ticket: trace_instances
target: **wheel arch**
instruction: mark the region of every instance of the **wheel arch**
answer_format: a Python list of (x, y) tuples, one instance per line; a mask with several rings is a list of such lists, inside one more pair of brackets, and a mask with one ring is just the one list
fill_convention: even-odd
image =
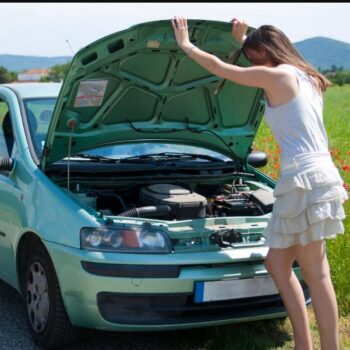
[[(39, 258), (40, 263), (44, 268), (48, 286), (49, 304), (50, 304), (47, 322), (42, 331), (36, 332), (27, 311), (27, 324), (35, 342), (49, 349), (70, 345), (74, 340), (76, 331), (70, 320), (65, 307), (64, 301), (62, 297), (60, 284), (56, 273), (56, 269), (48, 249), (40, 236), (32, 232), (26, 232), (21, 238), (17, 246), (17, 272), (19, 289), (23, 299), (28, 303), (26, 296), (26, 281), (27, 274), (26, 270), (32, 261), (31, 253), (34, 252), (35, 258)], [(37, 300), (30, 297), (29, 300)]]
[[(16, 263), (17, 277), (20, 295), (21, 294), (23, 298), (23, 280), (20, 275), (25, 272), (25, 264), (28, 256), (28, 252), (30, 252), (31, 248), (35, 246), (40, 245), (44, 248), (49, 256), (50, 256), (45, 245), (39, 235), (30, 231), (23, 234), (19, 241), (17, 246), (16, 257)], [(50, 259), (53, 265), (51, 257)]]

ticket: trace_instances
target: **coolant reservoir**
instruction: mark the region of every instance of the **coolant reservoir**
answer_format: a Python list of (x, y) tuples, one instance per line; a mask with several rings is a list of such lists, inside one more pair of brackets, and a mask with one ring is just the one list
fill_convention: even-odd
[(96, 210), (96, 197), (93, 193), (83, 192), (74, 192), (71, 194), (73, 194), (77, 201), (84, 205), (88, 206)]

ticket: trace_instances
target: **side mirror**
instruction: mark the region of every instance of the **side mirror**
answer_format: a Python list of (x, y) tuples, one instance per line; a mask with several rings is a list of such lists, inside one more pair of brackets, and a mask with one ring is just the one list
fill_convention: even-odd
[(256, 168), (262, 167), (266, 165), (268, 160), (267, 155), (265, 152), (257, 151), (253, 151), (255, 152), (250, 153), (247, 158), (247, 163), (252, 166)]
[(11, 158), (4, 157), (0, 157), (0, 171), (6, 171), (11, 172), (14, 166), (15, 161)]

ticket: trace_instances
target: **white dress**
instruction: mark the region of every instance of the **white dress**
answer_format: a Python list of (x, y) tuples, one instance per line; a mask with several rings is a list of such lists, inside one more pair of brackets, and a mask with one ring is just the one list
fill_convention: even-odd
[(298, 77), (299, 89), (297, 96), (287, 103), (273, 108), (267, 103), (265, 109), (266, 120), (277, 140), (281, 149), (281, 176), (274, 190), (275, 201), (271, 217), (264, 232), (267, 246), (275, 248), (286, 248), (298, 244), (305, 245), (313, 241), (334, 237), (338, 234), (344, 233), (344, 227), (342, 221), (345, 217), (343, 202), (349, 198), (343, 186), (343, 181), (331, 158), (328, 148), (328, 142), (323, 123), (323, 104), (322, 99), (316, 91), (307, 75), (294, 66), (284, 64), (279, 67), (292, 71)]

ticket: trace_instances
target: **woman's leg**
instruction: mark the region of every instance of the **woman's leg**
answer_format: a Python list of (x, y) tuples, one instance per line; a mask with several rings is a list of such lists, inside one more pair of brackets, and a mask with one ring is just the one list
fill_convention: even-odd
[(338, 327), (338, 308), (335, 294), (331, 279), (330, 271), (326, 253), (324, 240), (320, 240), (309, 244), (305, 246), (294, 246), (295, 250), (296, 258), (301, 268), (302, 274), (310, 290), (313, 307), (320, 334), (321, 346), (322, 350), (339, 350)]
[(266, 267), (268, 271), (272, 276), (279, 291), (291, 321), (293, 330), (295, 345), (295, 350), (312, 350), (312, 344), (308, 318), (303, 291), (297, 278), (292, 269), (292, 266), (295, 259), (295, 256), (293, 248), (280, 249), (270, 248), (265, 263)]

